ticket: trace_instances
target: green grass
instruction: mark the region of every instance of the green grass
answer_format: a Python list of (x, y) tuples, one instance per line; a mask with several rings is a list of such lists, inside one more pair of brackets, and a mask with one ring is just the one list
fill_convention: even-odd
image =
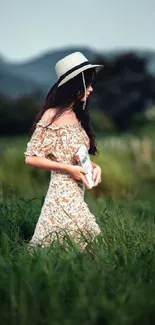
[[(102, 183), (90, 191), (93, 197), (103, 196), (101, 197), (110, 196), (120, 199), (121, 198), (127, 199), (130, 197), (137, 199), (154, 201), (155, 167), (154, 161), (155, 155), (154, 147), (152, 144), (150, 159), (148, 155), (147, 143), (145, 150), (141, 147), (133, 149), (130, 144), (131, 138), (126, 136), (118, 138), (109, 137), (98, 140), (98, 144), (100, 152), (99, 157), (90, 156), (91, 160), (99, 164), (102, 170)], [(0, 157), (0, 199), (8, 198), (8, 191), (12, 192), (12, 187), (14, 190), (16, 195), (26, 198), (33, 196), (38, 196), (43, 195), (46, 193), (50, 179), (50, 171), (47, 171), (25, 165), (24, 151), (26, 150), (26, 145), (28, 138), (20, 137), (5, 140), (1, 138), (0, 145), (3, 154)]]
[(87, 201), (91, 210), (96, 216), (102, 231), (102, 235), (90, 245), (89, 250), (82, 252), (70, 243), (68, 251), (58, 241), (43, 249), (38, 247), (31, 255), (26, 246), (33, 233), (43, 201), (43, 197), (27, 200), (19, 197), (11, 198), (5, 201), (1, 201), (0, 222), (0, 290), (1, 295), (0, 314), (1, 324), (6, 325), (29, 325), (33, 324), (62, 325), (83, 324), (87, 325), (114, 324), (122, 325), (138, 324), (143, 325), (154, 324), (155, 318), (154, 302), (155, 296), (155, 204), (141, 201), (115, 201), (109, 197), (106, 201), (100, 198), (94, 200), (88, 198)]
[(85, 199), (90, 209), (96, 217), (98, 223), (102, 231), (102, 235), (95, 241), (90, 244), (87, 250), (81, 252), (72, 240), (66, 239), (69, 245), (68, 250), (57, 241), (44, 249), (37, 247), (31, 255), (28, 249), (28, 244), (34, 231), (48, 187), (50, 179), (50, 172), (37, 169), (25, 165), (23, 154), (28, 138), (12, 138), (6, 143), (5, 139), (1, 139), (0, 148), (3, 152), (0, 159), (0, 299), (0, 324), (5, 325), (73, 325), (138, 325), (154, 324), (155, 320), (154, 302), (155, 298), (155, 205), (154, 196), (155, 192), (154, 151), (151, 162), (143, 161), (140, 155), (135, 155), (128, 146), (130, 135), (121, 138), (127, 146), (127, 150), (122, 151), (115, 146), (109, 147), (104, 146), (104, 139), (100, 139), (100, 155), (96, 159), (90, 157), (102, 167), (102, 183), (97, 187), (85, 193)]

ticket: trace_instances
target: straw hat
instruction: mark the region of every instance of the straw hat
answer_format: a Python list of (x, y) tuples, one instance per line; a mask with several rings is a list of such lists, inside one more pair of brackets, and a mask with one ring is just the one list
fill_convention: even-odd
[[(101, 65), (91, 64), (85, 56), (80, 52), (75, 52), (66, 56), (57, 62), (55, 66), (55, 69), (58, 79), (57, 83), (57, 87), (59, 87), (65, 83), (79, 74), (82, 73), (83, 82), (85, 95), (86, 95), (86, 88), (84, 74), (83, 72), (88, 69), (93, 68), (95, 68), (97, 74), (103, 67), (103, 65)], [(85, 108), (86, 102), (84, 102), (83, 109)]]
[(96, 72), (99, 72), (103, 67), (103, 65), (95, 65), (91, 64), (85, 56), (80, 52), (75, 52), (73, 53), (68, 55), (62, 59), (57, 62), (55, 66), (55, 70), (58, 78), (58, 87), (59, 87), (63, 84), (69, 80), (73, 78), (83, 71), (84, 71), (90, 68), (96, 68)]

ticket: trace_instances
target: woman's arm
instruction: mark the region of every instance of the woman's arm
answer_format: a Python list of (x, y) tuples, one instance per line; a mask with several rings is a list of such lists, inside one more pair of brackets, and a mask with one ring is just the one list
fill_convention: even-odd
[(100, 166), (91, 161), (93, 170), (93, 176), (94, 182), (94, 186), (97, 186), (99, 182), (100, 184), (101, 180), (101, 170)]
[(98, 165), (91, 161), (93, 169), (94, 168), (97, 166), (98, 166)]
[(89, 185), (85, 175), (87, 173), (83, 168), (82, 166), (79, 166), (62, 163), (56, 162), (44, 157), (34, 156), (26, 156), (25, 161), (25, 162), (27, 165), (46, 170), (57, 170), (64, 171), (71, 175), (76, 179), (83, 182), (88, 189), (89, 187)]
[(34, 156), (26, 156), (25, 161), (25, 162), (27, 165), (46, 170), (60, 170), (68, 172), (69, 170), (70, 165), (68, 164), (61, 163), (53, 161), (44, 157)]
[[(51, 160), (44, 157), (32, 156), (26, 156), (25, 161), (25, 162), (27, 165), (46, 170), (63, 170), (68, 172), (68, 170), (70, 166), (69, 164), (59, 163)], [(93, 169), (94, 168), (98, 165), (91, 161), (92, 165)]]

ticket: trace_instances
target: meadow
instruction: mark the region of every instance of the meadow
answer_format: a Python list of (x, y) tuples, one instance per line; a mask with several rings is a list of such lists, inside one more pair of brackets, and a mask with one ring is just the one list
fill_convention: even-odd
[(92, 207), (102, 231), (102, 235), (96, 241), (92, 242), (89, 251), (80, 252), (73, 242), (69, 241), (69, 249), (67, 250), (57, 241), (47, 248), (36, 248), (31, 255), (27, 248), (27, 244), (32, 234), (43, 201), (34, 199), (30, 201), (10, 198), (5, 204), (1, 204), (0, 233), (0, 291), (1, 295), (0, 314), (1, 324), (13, 325), (22, 324), (88, 324), (153, 324), (155, 320), (154, 300), (155, 294), (155, 205), (142, 202), (128, 202), (124, 203), (110, 199), (104, 200), (99, 199), (94, 202)]
[(155, 320), (155, 311), (154, 307), (155, 291), (155, 214), (154, 187), (154, 147), (148, 138), (141, 139), (138, 143), (136, 138), (128, 137), (99, 139), (100, 155), (92, 160), (98, 162), (102, 168), (102, 183), (92, 190), (86, 191), (85, 199), (95, 216), (103, 234), (92, 242), (88, 250), (81, 253), (75, 243), (68, 239), (69, 247), (68, 251), (57, 241), (50, 246), (43, 249), (38, 247), (30, 254), (27, 245), (33, 233), (48, 186), (50, 173), (24, 165), (24, 153), (27, 137), (7, 139), (1, 139), (0, 149), (2, 154), (0, 160), (0, 178), (1, 182), (0, 193), (0, 293), (1, 300), (0, 309), (0, 320), (2, 325), (25, 325), (30, 324), (44, 325), (69, 325), (73, 324), (96, 325), (104, 324), (108, 325), (153, 324)]

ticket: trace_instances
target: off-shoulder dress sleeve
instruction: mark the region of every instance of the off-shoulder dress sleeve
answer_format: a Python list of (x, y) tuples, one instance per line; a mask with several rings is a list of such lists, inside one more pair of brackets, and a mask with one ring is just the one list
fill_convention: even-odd
[(46, 158), (50, 155), (54, 155), (56, 142), (57, 135), (55, 131), (50, 126), (48, 127), (46, 126), (48, 123), (42, 120), (40, 120), (36, 125), (36, 127), (28, 143), (27, 144), (26, 150), (24, 153), (25, 156), (35, 156), (44, 157)]

